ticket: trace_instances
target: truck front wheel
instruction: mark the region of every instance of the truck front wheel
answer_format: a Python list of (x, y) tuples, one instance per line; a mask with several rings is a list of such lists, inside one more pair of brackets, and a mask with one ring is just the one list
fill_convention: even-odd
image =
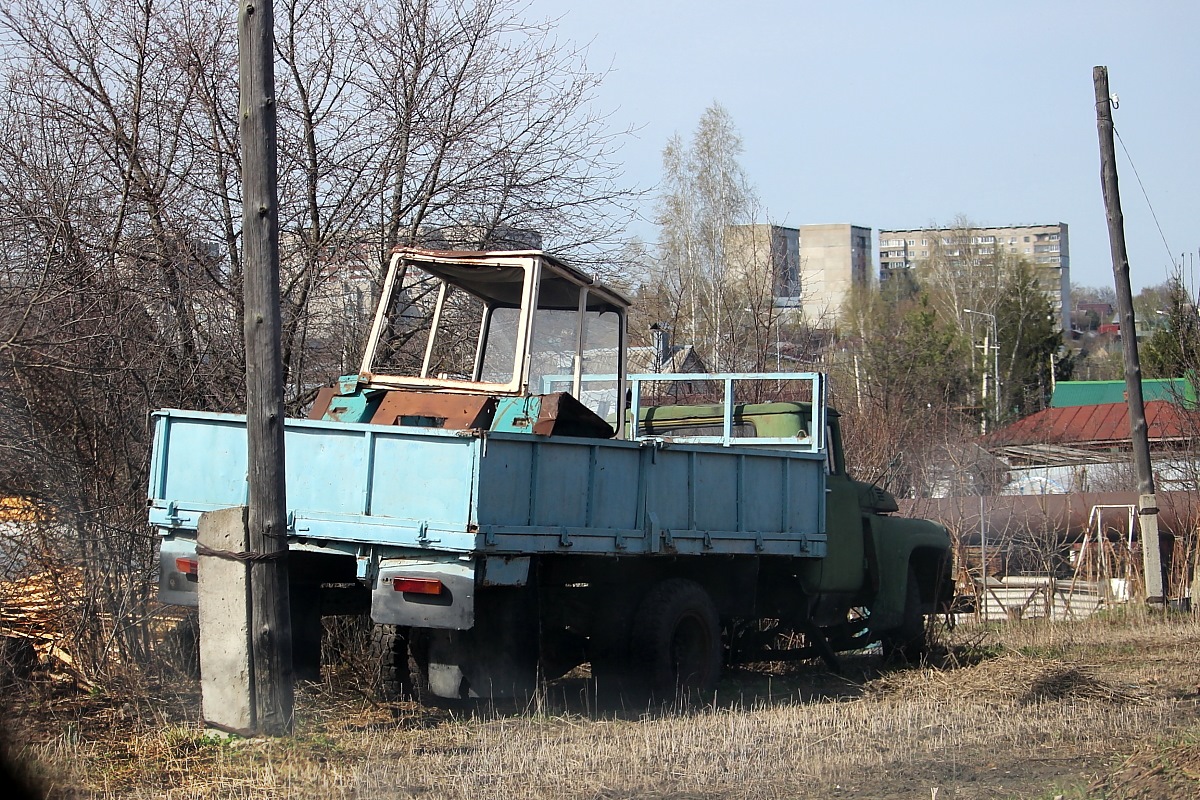
[(661, 582), (646, 595), (634, 616), (631, 653), (642, 661), (649, 690), (657, 701), (685, 700), (713, 691), (719, 677), (722, 658), (722, 643), (717, 611), (707, 592), (698, 584), (689, 580), (676, 578)]
[(897, 628), (887, 632), (882, 637), (881, 643), (885, 657), (905, 663), (912, 664), (919, 662), (928, 652), (928, 634), (917, 575), (911, 566), (908, 570), (904, 610), (901, 625)]

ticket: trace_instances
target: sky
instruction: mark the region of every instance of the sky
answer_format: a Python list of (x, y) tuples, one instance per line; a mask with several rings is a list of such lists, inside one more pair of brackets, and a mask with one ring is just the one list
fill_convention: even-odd
[(854, 223), (877, 230), (945, 225), (961, 215), (981, 227), (1062, 222), (1069, 226), (1071, 283), (1092, 286), (1114, 285), (1100, 175), (1092, 67), (1107, 66), (1116, 108), (1117, 162), (1133, 291), (1165, 281), (1177, 265), (1195, 293), (1200, 247), (1197, 207), (1200, 182), (1200, 65), (1195, 36), (1200, 27), (1200, 4), (1194, 0), (943, 2), (822, 2), (679, 0), (530, 0), (530, 17), (557, 20), (558, 40), (586, 46), (588, 68), (609, 72), (594, 100), (615, 128), (633, 128), (620, 154), (627, 181), (651, 192), (630, 232), (654, 242), (653, 191), (661, 177), (661, 149), (674, 132), (689, 138), (704, 110), (716, 101), (728, 110), (743, 137), (742, 163), (771, 221), (780, 224)]

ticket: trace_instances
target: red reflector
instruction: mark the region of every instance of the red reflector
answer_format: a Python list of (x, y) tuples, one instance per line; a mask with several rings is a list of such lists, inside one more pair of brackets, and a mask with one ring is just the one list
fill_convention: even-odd
[(441, 594), (444, 588), (440, 580), (423, 578), (395, 578), (393, 582), (393, 587), (394, 591), (429, 595), (437, 595)]
[(198, 559), (184, 557), (176, 558), (175, 564), (178, 571), (185, 574), (194, 575), (198, 574)]

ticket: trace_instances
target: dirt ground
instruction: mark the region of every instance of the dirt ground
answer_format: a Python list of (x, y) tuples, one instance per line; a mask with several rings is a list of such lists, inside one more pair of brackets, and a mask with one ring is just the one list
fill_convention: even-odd
[(134, 681), (84, 693), (50, 675), (3, 694), (3, 748), (9, 764), (43, 796), (56, 798), (377, 797), (618, 798), (816, 797), (851, 798), (1086, 798), (1168, 800), (1200, 797), (1200, 627), (1192, 618), (1160, 619), (1138, 617), (1053, 625), (1031, 622), (985, 628), (959, 626), (935, 666), (895, 669), (871, 653), (847, 658), (842, 677), (816, 665), (731, 671), (710, 703), (701, 708), (595, 713), (583, 677), (559, 681), (536, 706), (517, 710), (488, 708), (457, 714), (377, 701), (354, 679), (333, 674), (325, 683), (304, 685), (298, 693), (295, 736), (284, 739), (221, 739), (203, 731), (197, 685), (186, 680)]

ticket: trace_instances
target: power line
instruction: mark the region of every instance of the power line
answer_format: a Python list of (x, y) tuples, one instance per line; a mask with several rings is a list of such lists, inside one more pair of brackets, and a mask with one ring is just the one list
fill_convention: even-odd
[(1164, 245), (1167, 250), (1169, 258), (1173, 268), (1177, 266), (1171, 249), (1168, 244), (1161, 226), (1147, 192), (1129, 153), (1128, 150), (1114, 124), (1113, 129), (1117, 139), (1119, 141), (1141, 189)]

